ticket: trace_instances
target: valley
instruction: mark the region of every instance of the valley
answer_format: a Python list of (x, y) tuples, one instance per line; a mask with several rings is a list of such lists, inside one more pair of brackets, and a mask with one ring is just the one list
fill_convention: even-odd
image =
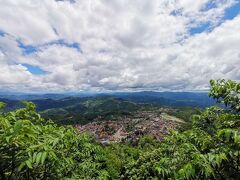
[[(185, 107), (164, 104), (164, 100), (157, 104), (156, 101), (164, 98), (160, 96), (164, 93), (143, 92), (141, 93), (124, 93), (106, 96), (105, 94), (93, 96), (83, 97), (70, 96), (68, 97), (57, 95), (45, 95), (38, 100), (39, 96), (26, 96), (34, 99), (30, 100), (36, 104), (36, 109), (45, 120), (52, 121), (61, 126), (72, 126), (79, 130), (79, 132), (85, 132), (90, 134), (103, 144), (120, 143), (125, 143), (136, 144), (143, 136), (150, 136), (159, 141), (161, 141), (171, 130), (185, 128), (189, 125), (190, 119), (193, 114), (198, 114), (201, 110), (202, 105), (200, 103), (197, 105)], [(174, 97), (180, 100), (180, 97), (185, 98), (181, 101), (190, 102), (201, 102), (195, 98), (203, 95), (201, 93), (187, 98), (186, 93), (173, 93), (172, 97), (168, 94), (167, 94), (170, 99)], [(19, 99), (2, 99), (1, 101), (7, 103), (6, 111), (24, 106)]]
[(165, 113), (161, 113), (161, 111), (137, 111), (130, 115), (120, 116), (115, 118), (110, 121), (104, 121), (99, 117), (93, 120), (94, 121), (85, 125), (76, 125), (80, 132), (87, 132), (92, 134), (99, 141), (104, 144), (124, 142), (127, 143), (136, 143), (141, 137), (146, 136), (151, 136), (158, 140), (162, 140), (169, 132), (169, 131), (174, 129), (181, 125), (184, 121), (180, 119), (173, 116), (168, 115)]
[[(132, 100), (115, 96), (65, 97), (58, 99), (31, 99), (34, 103), (17, 99), (1, 99), (0, 106), (0, 143), (1, 160), (0, 166), (2, 179), (12, 179), (4, 177), (19, 177), (23, 180), (27, 176), (37, 179), (45, 179), (46, 174), (53, 179), (65, 179), (65, 177), (75, 177), (72, 179), (199, 179), (198, 177), (205, 179), (221, 179), (221, 177), (235, 177), (239, 171), (239, 119), (239, 92), (231, 93), (239, 90), (239, 83), (221, 80), (223, 81), (211, 81), (212, 87), (209, 94), (217, 100), (223, 98), (226, 106), (218, 105), (203, 109), (200, 102), (197, 106), (181, 106), (158, 103), (151, 98), (152, 102), (145, 97), (146, 102), (139, 102), (139, 99)], [(185, 98), (184, 102), (192, 102), (192, 98)]]

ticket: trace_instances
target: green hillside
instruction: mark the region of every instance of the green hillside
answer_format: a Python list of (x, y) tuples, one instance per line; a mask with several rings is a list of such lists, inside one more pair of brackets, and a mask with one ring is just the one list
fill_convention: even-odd
[(70, 101), (65, 100), (65, 104), (61, 106), (63, 107), (57, 108), (51, 108), (40, 112), (40, 113), (44, 118), (53, 120), (55, 122), (59, 124), (85, 124), (92, 121), (94, 119), (98, 117), (102, 117), (99, 119), (103, 119), (107, 120), (112, 119), (113, 115), (114, 117), (119, 116), (132, 114), (130, 113), (137, 110), (142, 106), (139, 106), (138, 104), (123, 100), (118, 98), (110, 97), (99, 97), (97, 98), (88, 98), (84, 100), (78, 101)]
[[(92, 179), (169, 179), (212, 179), (216, 180), (223, 179), (237, 179), (240, 175), (240, 165), (239, 161), (240, 157), (240, 103), (239, 99), (240, 89), (240, 83), (233, 81), (211, 81), (211, 86), (210, 95), (230, 108), (226, 109), (218, 107), (212, 107), (208, 108), (200, 114), (193, 116), (190, 129), (181, 132), (173, 131), (161, 141), (158, 141), (149, 135), (142, 138), (135, 144), (123, 143), (104, 145), (99, 144), (93, 137), (84, 133), (81, 133), (71, 126), (60, 126), (44, 119), (35, 111), (35, 107), (33, 103), (25, 102), (26, 107), (9, 112), (3, 112), (5, 104), (0, 102), (0, 179), (11, 179)], [(84, 102), (83, 105), (93, 108), (100, 107), (101, 111), (108, 100), (105, 99), (98, 102)], [(123, 103), (131, 104), (125, 102), (120, 102), (114, 99), (109, 99), (113, 106)], [(58, 109), (59, 111), (66, 113), (64, 109)]]

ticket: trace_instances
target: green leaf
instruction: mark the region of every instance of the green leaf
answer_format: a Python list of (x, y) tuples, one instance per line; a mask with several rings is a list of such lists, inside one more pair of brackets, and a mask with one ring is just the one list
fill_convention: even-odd
[(5, 138), (7, 142), (8, 144), (10, 142), (10, 138), (13, 136), (8, 136)]
[(41, 160), (42, 152), (39, 152), (36, 157), (36, 164), (39, 164), (40, 160)]
[(25, 161), (27, 166), (31, 169), (32, 169), (32, 162), (30, 160), (26, 160), (28, 161)]
[(41, 158), (41, 164), (43, 164), (47, 156), (47, 152), (43, 152)]
[(32, 159), (33, 159), (33, 162), (36, 162), (37, 152), (34, 152)]
[(19, 171), (23, 170), (22, 169), (26, 164), (26, 162), (23, 162), (19, 165), (18, 170)]

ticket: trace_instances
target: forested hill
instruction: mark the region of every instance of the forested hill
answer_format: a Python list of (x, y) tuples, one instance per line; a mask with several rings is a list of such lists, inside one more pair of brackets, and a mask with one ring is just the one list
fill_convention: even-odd
[[(183, 107), (189, 106), (190, 107), (206, 107), (215, 104), (214, 100), (208, 96), (208, 93), (201, 92), (163, 92), (145, 91), (142, 92), (127, 92), (105, 93), (89, 93), (55, 94), (28, 94), (0, 93), (0, 99), (5, 102), (6, 101), (10, 102), (11, 106), (17, 104), (17, 101), (13, 100), (20, 100), (33, 101), (37, 106), (38, 110), (44, 110), (50, 108), (55, 108), (68, 105), (70, 103), (81, 102), (90, 99), (110, 97), (122, 98), (121, 99), (139, 103), (148, 103), (158, 105), (168, 106)], [(44, 103), (44, 107), (42, 106)]]
[[(4, 111), (5, 103), (0, 102), (0, 179), (107, 179), (200, 179), (212, 179), (216, 180), (223, 179), (239, 179), (240, 173), (240, 113), (240, 83), (233, 81), (218, 80), (220, 81), (211, 81), (211, 86), (210, 95), (221, 103), (225, 104), (229, 108), (225, 109), (217, 106), (207, 108), (198, 114), (191, 116), (191, 120), (186, 128), (172, 130), (168, 133), (165, 133), (168, 124), (173, 127), (187, 124), (180, 119), (160, 119), (157, 112), (149, 114), (147, 111), (138, 113), (134, 118), (129, 120), (127, 125), (130, 125), (143, 117), (144, 121), (139, 122), (135, 127), (134, 135), (130, 131), (130, 136), (137, 135), (141, 135), (140, 129), (149, 130), (150, 126), (154, 136), (155, 134), (162, 138), (157, 139), (151, 136), (140, 136), (134, 141), (129, 141), (102, 145), (92, 136), (82, 132), (72, 126), (60, 126), (52, 122), (42, 118), (40, 114), (35, 111), (35, 104), (28, 102), (24, 102), (25, 107), (9, 112)], [(85, 101), (77, 101), (79, 106), (74, 106), (75, 98), (66, 100), (69, 102), (69, 108), (78, 109), (83, 106), (90, 109), (95, 110), (95, 107), (105, 110), (118, 105), (124, 108), (134, 110), (139, 105), (122, 99), (102, 97), (98, 99), (89, 99)], [(115, 124), (105, 124), (97, 133), (104, 139), (105, 134), (101, 134), (104, 128), (116, 138), (122, 135), (123, 124)], [(115, 132), (111, 125), (118, 126), (120, 129)], [(92, 122), (90, 129), (98, 124)], [(126, 126), (126, 130), (131, 130), (132, 126)], [(168, 115), (160, 113), (162, 117), (168, 117)], [(12, 99), (10, 103), (15, 103)], [(158, 130), (162, 130), (160, 135)]]
[(204, 108), (205, 107), (214, 104), (214, 101), (210, 98), (209, 98), (207, 93), (174, 92), (136, 92), (126, 93), (117, 92), (119, 93), (83, 94), (71, 94), (71, 96), (66, 97), (66, 94), (60, 94), (30, 95), (22, 94), (5, 98), (0, 98), (0, 101), (7, 104), (5, 111), (9, 111), (13, 110), (17, 108), (23, 107), (22, 100), (32, 101), (36, 105), (36, 109), (43, 117), (47, 119), (51, 119), (55, 122), (59, 124), (85, 124), (92, 121), (96, 118), (100, 116), (106, 120), (112, 119), (114, 115), (115, 116), (130, 115), (133, 111), (139, 110), (148, 106), (154, 106), (171, 108), (192, 107)]
[(215, 104), (214, 100), (208, 96), (208, 93), (204, 92), (160, 92), (148, 91), (144, 91), (142, 92), (122, 93), (114, 93), (113, 96), (120, 97), (127, 100), (134, 101), (132, 102), (150, 103), (158, 105), (168, 106), (175, 107), (187, 107), (185, 106), (194, 107), (206, 107)]

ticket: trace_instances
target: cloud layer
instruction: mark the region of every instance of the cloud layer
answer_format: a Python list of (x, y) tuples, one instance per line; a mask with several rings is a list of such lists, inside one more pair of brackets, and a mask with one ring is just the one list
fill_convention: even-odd
[[(44, 0), (40, 1), (26, 0), (0, 0), (0, 90), (27, 91), (79, 91), (130, 90), (203, 90), (208, 88), (208, 81), (212, 79), (225, 78), (229, 79), (240, 80), (240, 14), (228, 20), (225, 14), (228, 9), (234, 6), (239, 2), (232, 0), (198, 0), (194, 1), (188, 0), (137, 0), (133, 1), (125, 0), (96, 0), (70, 0)], [(30, 71), (24, 64), (35, 66), (46, 72), (40, 75)], [(197, 29), (198, 33), (192, 30)]]

